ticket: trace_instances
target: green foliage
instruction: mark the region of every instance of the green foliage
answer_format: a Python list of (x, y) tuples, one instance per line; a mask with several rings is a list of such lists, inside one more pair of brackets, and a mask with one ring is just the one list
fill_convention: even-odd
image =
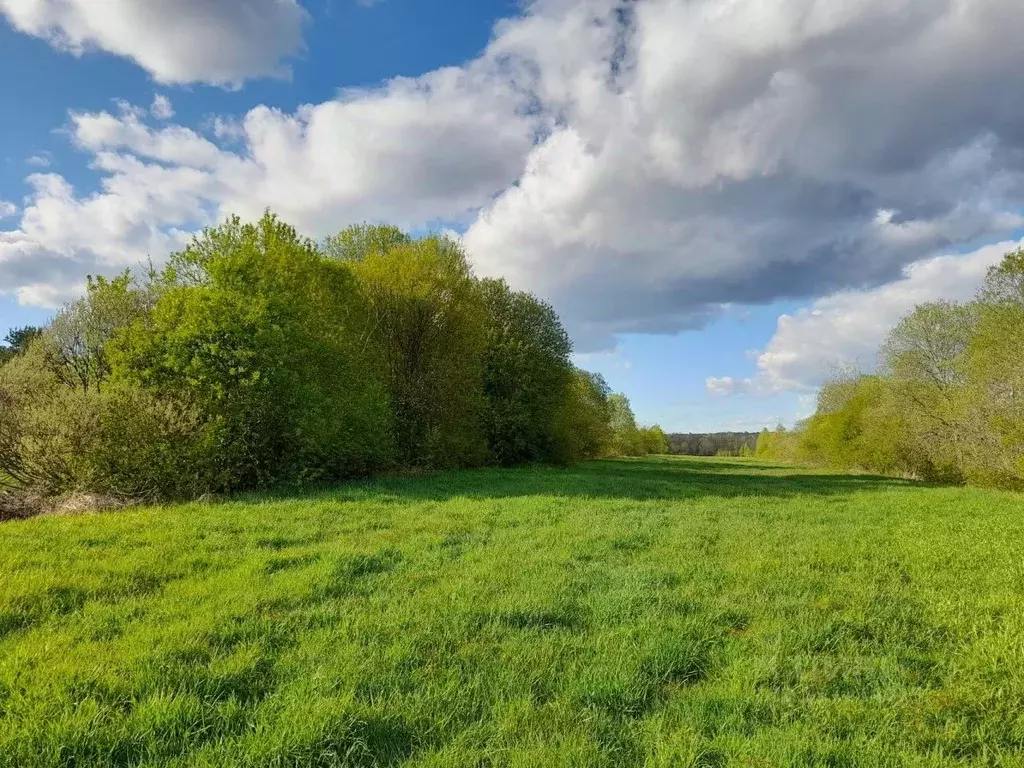
[(396, 227), (388, 225), (377, 225), (361, 224), (352, 226), (324, 239), (323, 250), (326, 255), (332, 258), (350, 262), (358, 262), (370, 256), (382, 256), (392, 249), (402, 246), (409, 245), (413, 242), (409, 235)]
[(964, 423), (967, 462), (966, 473), (969, 481), (1015, 488), (1024, 488), (1024, 249), (1009, 253), (1002, 263), (990, 269), (981, 293), (975, 329), (965, 355), (966, 385), (960, 412)]
[(199, 443), (194, 421), (180, 409), (111, 379), (111, 347), (115, 335), (143, 315), (145, 302), (126, 274), (114, 280), (90, 279), (87, 295), (62, 309), (51, 325), (41, 333), (22, 334), (28, 341), (19, 354), (0, 370), (0, 484), (45, 494), (80, 490), (145, 498), (182, 496), (205, 491), (190, 484), (190, 462), (173, 460), (194, 451)]
[(562, 455), (558, 423), (559, 413), (569, 402), (573, 371), (570, 361), (571, 343), (554, 309), (548, 304), (527, 293), (512, 291), (503, 280), (483, 280), (480, 286), (486, 311), (487, 332), (484, 353), (483, 389), (486, 400), (484, 416), (489, 453), (497, 463), (507, 466), (529, 462), (557, 460)]
[(161, 271), (150, 268), (142, 283), (127, 272), (113, 279), (90, 278), (85, 296), (63, 307), (47, 328), (12, 331), (0, 355), (0, 485), (46, 494), (77, 490), (148, 499), (190, 498), (203, 494), (332, 481), (400, 467), (438, 468), (545, 461), (563, 463), (620, 452), (639, 455), (663, 449), (664, 435), (637, 429), (624, 396), (611, 398), (602, 380), (575, 371), (569, 361), (570, 341), (553, 308), (534, 296), (512, 290), (502, 281), (476, 279), (461, 246), (447, 237), (414, 238), (392, 226), (362, 225), (347, 228), (318, 247), (268, 211), (256, 224), (235, 217), (200, 234)]
[(84, 393), (101, 392), (104, 384), (111, 374), (109, 347), (116, 333), (145, 316), (149, 299), (145, 293), (134, 286), (131, 274), (127, 271), (112, 280), (101, 277), (89, 277), (86, 295), (62, 308), (42, 336), (49, 366), (60, 381), (67, 387), (80, 390)]
[(623, 393), (612, 393), (608, 398), (608, 405), (612, 435), (612, 447), (613, 455), (624, 456), (639, 456), (643, 454), (639, 431), (629, 400)]
[(186, 250), (173, 256), (162, 279), (158, 298), (145, 322), (136, 323), (120, 338), (114, 362), (120, 379), (172, 399), (201, 415), (203, 444), (209, 449), (198, 467), (199, 483), (217, 491), (294, 482), (334, 479), (364, 473), (383, 465), (391, 455), (390, 420), (383, 387), (369, 353), (369, 334), (356, 283), (347, 265), (321, 256), (312, 243), (298, 236), (293, 229), (267, 213), (257, 224), (243, 224), (236, 218), (199, 236)]
[(663, 430), (657, 425), (649, 427), (643, 427), (638, 429), (641, 455), (653, 455), (668, 454), (670, 451), (669, 442)]
[(1021, 764), (1020, 702), (1024, 697), (1024, 600), (1019, 589), (1024, 538), (1019, 496), (994, 491), (925, 487), (908, 482), (735, 460), (660, 458), (521, 470), (488, 469), (361, 482), (298, 496), (253, 496), (226, 503), (126, 510), (115, 514), (38, 519), (0, 525), (0, 768), (352, 766), (588, 766), (1008, 766)]
[(15, 357), (26, 353), (31, 343), (39, 338), (43, 332), (43, 328), (32, 326), (26, 326), (10, 330), (6, 336), (4, 342), (0, 347), (0, 366), (9, 361)]
[(0, 478), (6, 478), (5, 485), (47, 490), (62, 490), (74, 477), (73, 463), (83, 442), (88, 440), (95, 431), (89, 429), (88, 391), (65, 386), (52, 370), (43, 343), (35, 342), (27, 351), (0, 368)]
[(484, 353), (487, 343), (487, 308), (462, 248), (447, 238), (432, 237), (395, 246), (384, 252), (371, 251), (352, 265), (369, 313), (370, 342), (382, 359), (385, 384), (394, 414), (395, 441), (402, 462), (412, 466), (451, 467), (478, 464), (486, 459), (487, 447), (482, 428), (486, 404), (482, 388), (485, 374)]
[(1024, 303), (1024, 247), (1006, 254), (1000, 263), (989, 268), (979, 298), (984, 305), (1018, 305)]
[(755, 449), (755, 456), (760, 459), (773, 461), (792, 462), (796, 461), (799, 452), (800, 430), (788, 430), (781, 424), (774, 430), (764, 429), (759, 433)]
[[(1024, 251), (1013, 251), (991, 270), (975, 300), (967, 304), (937, 302), (920, 305), (894, 328), (879, 353), (879, 377), (839, 377), (822, 387), (817, 410), (798, 439), (797, 458), (839, 468), (854, 468), (913, 476), (930, 481), (1024, 488), (1024, 282)], [(764, 453), (759, 443), (758, 455), (773, 455), (768, 437)]]
[(607, 403), (610, 390), (605, 380), (600, 374), (574, 369), (566, 402), (558, 418), (556, 427), (559, 435), (560, 459), (563, 464), (586, 458), (601, 458), (611, 455), (613, 450), (613, 436)]
[(37, 348), (0, 370), (0, 476), (7, 476), (11, 485), (47, 494), (81, 491), (139, 499), (178, 498), (198, 495), (209, 489), (194, 476), (203, 437), (196, 415), (175, 404), (120, 382), (109, 383), (99, 392), (65, 386), (46, 364), (42, 350)]
[(752, 456), (756, 445), (758, 433), (740, 432), (718, 432), (716, 433), (676, 433), (667, 435), (669, 443), (669, 452), (673, 454), (697, 456), (715, 456), (719, 451), (723, 450), (734, 456), (740, 456), (744, 447)]

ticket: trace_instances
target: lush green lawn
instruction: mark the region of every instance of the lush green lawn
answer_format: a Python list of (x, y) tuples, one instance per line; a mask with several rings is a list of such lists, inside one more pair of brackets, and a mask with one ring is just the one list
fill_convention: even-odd
[(257, 766), (1024, 765), (1024, 500), (1010, 494), (924, 487), (871, 477), (826, 475), (738, 460), (650, 459), (592, 463), (573, 468), (465, 472), (358, 484), (314, 495), (0, 524), (0, 766), (252, 765)]

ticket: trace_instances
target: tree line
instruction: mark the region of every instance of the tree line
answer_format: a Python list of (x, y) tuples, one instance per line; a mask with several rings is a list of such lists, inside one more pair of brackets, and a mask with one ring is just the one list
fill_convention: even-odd
[(327, 482), (403, 468), (429, 469), (539, 462), (566, 463), (588, 458), (666, 452), (662, 430), (638, 427), (626, 396), (612, 393), (602, 376), (578, 369), (570, 362), (571, 342), (554, 309), (536, 296), (511, 289), (503, 280), (477, 279), (461, 246), (445, 236), (414, 237), (392, 226), (356, 225), (315, 244), (269, 212), (258, 222), (246, 223), (235, 217), (198, 235), (162, 269), (89, 279), (85, 295), (63, 307), (46, 327), (15, 330), (0, 349), (0, 486), (49, 494), (80, 490), (131, 498), (168, 499), (294, 484)]
[(753, 456), (758, 438), (758, 432), (747, 433), (743, 432), (723, 432), (719, 433), (695, 433), (673, 434), (667, 435), (671, 454), (702, 456)]
[(783, 428), (760, 434), (756, 455), (914, 477), (929, 481), (1024, 489), (1024, 250), (1012, 251), (990, 269), (977, 295), (969, 302), (938, 301), (919, 305), (891, 331), (880, 351), (876, 375), (865, 375), (850, 371), (833, 377), (819, 392), (816, 413), (789, 432)]

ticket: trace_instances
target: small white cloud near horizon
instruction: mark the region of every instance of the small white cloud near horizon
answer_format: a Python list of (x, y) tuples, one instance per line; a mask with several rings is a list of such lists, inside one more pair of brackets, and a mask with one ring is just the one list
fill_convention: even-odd
[(17, 205), (9, 201), (4, 200), (0, 200), (0, 219), (3, 219), (11, 217), (18, 213), (19, 209)]

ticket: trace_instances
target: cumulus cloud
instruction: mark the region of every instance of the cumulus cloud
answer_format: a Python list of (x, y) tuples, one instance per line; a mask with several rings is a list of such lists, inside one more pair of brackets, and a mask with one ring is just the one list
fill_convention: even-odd
[(100, 191), (82, 197), (58, 174), (35, 174), (27, 178), (32, 190), (18, 229), (0, 239), (0, 285), (15, 290), (52, 283), (54, 291), (20, 291), (22, 300), (49, 300), (70, 295), (88, 272), (110, 272), (152, 257), (158, 260), (187, 241), (189, 233), (233, 213), (256, 218), (267, 206), (310, 235), (323, 235), (355, 221), (384, 219), (409, 228), (433, 221), (469, 221), (476, 209), (515, 180), (536, 130), (537, 119), (519, 107), (524, 97), (488, 67), (480, 66), (436, 71), (421, 78), (393, 80), (381, 89), (347, 91), (334, 101), (303, 107), (293, 114), (258, 106), (239, 122), (214, 124), (211, 136), (177, 124), (150, 125), (148, 110), (122, 103), (118, 112), (71, 113), (68, 132), (77, 147), (92, 156), (92, 167), (103, 177)]
[[(822, 295), (850, 286), (875, 285), (897, 278), (905, 265), (952, 243), (971, 243), (1006, 234), (1021, 225), (1024, 90), (1007, 82), (1024, 57), (1008, 31), (1024, 17), (1024, 8), (1012, 0), (925, 0), (836, 2), (820, 0), (657, 0), (577, 4), (552, 1), (534, 3), (532, 15), (506, 25), (493, 47), (525, 61), (522, 77), (559, 118), (559, 126), (532, 151), (520, 181), (485, 210), (465, 238), (485, 269), (547, 293), (568, 313), (578, 342), (604, 347), (617, 332), (668, 332), (701, 325), (724, 302), (749, 303)], [(556, 45), (558, 39), (581, 40), (580, 46)]]
[(925, 259), (910, 265), (900, 279), (886, 285), (867, 290), (841, 292), (813, 303), (811, 307), (779, 318), (776, 330), (765, 350), (757, 356), (757, 374), (749, 379), (708, 378), (708, 393), (723, 395), (747, 391), (768, 394), (786, 390), (808, 390), (819, 386), (830, 371), (851, 366), (868, 372), (874, 369), (877, 350), (891, 329), (918, 304), (941, 299), (961, 301), (970, 299), (976, 292), (990, 266), (999, 262), (1005, 252), (1024, 245), (1024, 241), (1007, 241), (984, 247), (965, 255), (946, 255)]
[(181, 84), (194, 82), (234, 86), (249, 78), (265, 76), (284, 77), (290, 73), (281, 60), (302, 50), (302, 28), (308, 14), (293, 0), (55, 0), (0, 0), (0, 11), (16, 30), (45, 39), (57, 49), (78, 55), (94, 48), (133, 60), (160, 82)]
[(19, 209), (17, 205), (8, 201), (0, 200), (0, 219), (8, 218), (16, 214)]
[[(72, 115), (71, 134), (103, 179), (100, 193), (80, 198), (57, 178), (40, 177), (16, 235), (62, 258), (95, 258), (114, 263), (177, 242), (181, 233), (233, 211), (251, 217), (269, 206), (313, 236), (357, 220), (386, 220), (406, 227), (464, 225), (463, 240), (482, 274), (500, 274), (555, 301), (581, 352), (614, 348), (617, 333), (667, 333), (700, 326), (730, 306), (866, 291), (902, 278), (906, 266), (948, 251), (1005, 238), (1024, 223), (1024, 86), (1018, 77), (1024, 53), (1016, 38), (1024, 7), (1012, 0), (532, 0), (520, 16), (500, 22), (482, 56), (464, 65), (355, 91), (289, 113), (265, 107), (212, 119), (209, 133), (170, 122), (154, 127), (142, 109)], [(101, 17), (118, 4), (0, 0), (20, 28), (53, 30), (52, 16)], [(159, 66), (147, 65), (160, 80), (230, 82), (262, 67), (225, 67), (213, 53)], [(215, 21), (239, 13), (240, 1), (188, 0)], [(295, 45), (268, 47), (247, 33), (264, 62), (277, 61)], [(298, 12), (283, 0), (256, 0), (272, 16)], [(64, 33), (64, 46), (99, 44), (91, 33)], [(10, 271), (11, 258), (0, 257), (0, 274)], [(140, 42), (138, 60), (152, 56)], [(166, 5), (133, 3), (135, 10)], [(58, 227), (57, 211), (72, 224)]]

